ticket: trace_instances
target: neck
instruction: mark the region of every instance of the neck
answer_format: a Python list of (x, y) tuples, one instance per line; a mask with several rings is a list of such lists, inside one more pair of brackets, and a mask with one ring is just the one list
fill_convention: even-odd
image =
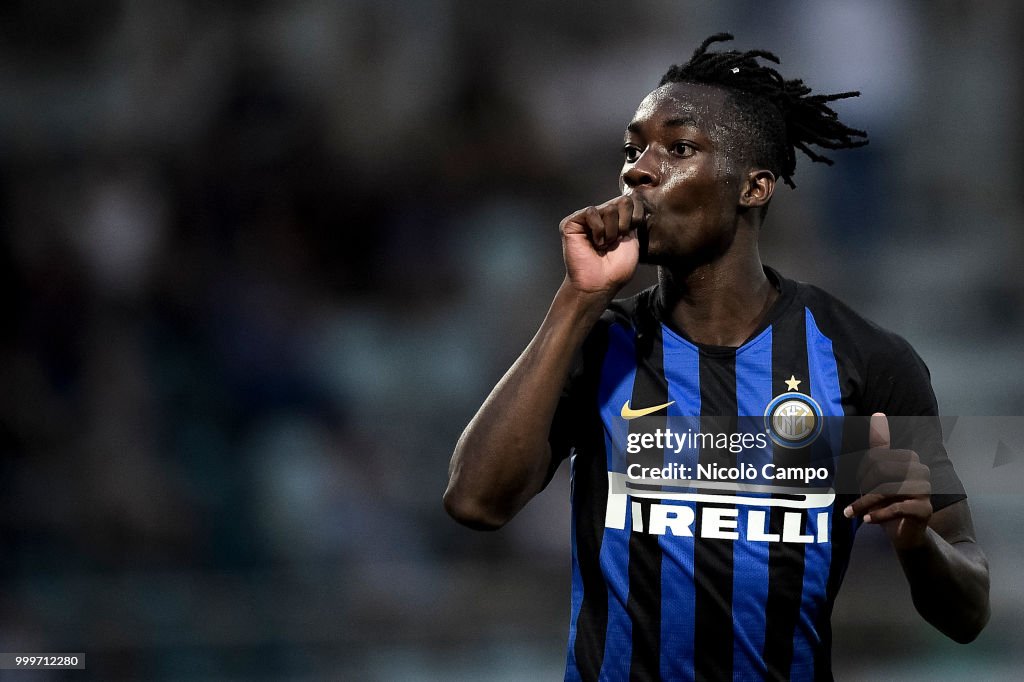
[(738, 242), (718, 259), (694, 265), (659, 266), (659, 292), (660, 304), (674, 326), (697, 344), (737, 347), (743, 344), (760, 324), (770, 307), (778, 297), (778, 292), (765, 275), (755, 240), (745, 249)]

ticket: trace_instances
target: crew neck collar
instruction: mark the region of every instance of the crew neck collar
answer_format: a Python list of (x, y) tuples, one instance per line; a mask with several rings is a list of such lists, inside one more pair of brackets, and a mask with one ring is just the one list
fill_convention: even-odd
[(762, 264), (766, 276), (779, 293), (777, 298), (750, 335), (740, 346), (722, 346), (697, 343), (672, 324), (670, 315), (662, 303), (659, 294), (660, 283), (651, 289), (650, 306), (653, 316), (661, 325), (665, 333), (669, 334), (688, 345), (695, 347), (708, 355), (729, 355), (740, 352), (766, 333), (769, 327), (785, 313), (794, 297), (796, 288), (794, 282), (783, 277), (772, 267)]

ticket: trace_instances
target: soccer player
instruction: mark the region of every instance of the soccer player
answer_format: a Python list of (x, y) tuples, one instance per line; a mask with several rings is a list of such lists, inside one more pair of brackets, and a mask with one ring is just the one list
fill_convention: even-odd
[[(809, 148), (842, 149), (866, 144), (866, 134), (842, 124), (828, 103), (857, 94), (816, 95), (800, 80), (787, 80), (765, 62), (779, 63), (769, 51), (709, 51), (710, 45), (733, 37), (723, 33), (706, 39), (687, 63), (671, 67), (626, 125), (619, 197), (572, 213), (560, 225), (566, 273), (540, 329), (467, 426), (451, 460), (445, 507), (456, 520), (478, 529), (500, 528), (547, 484), (561, 460), (572, 455), (572, 595), (566, 679), (799, 679), (831, 679), (831, 610), (846, 568), (855, 530), (865, 523), (883, 527), (901, 563), (917, 610), (928, 622), (959, 643), (974, 639), (988, 620), (988, 566), (975, 538), (965, 493), (943, 449), (927, 367), (904, 339), (867, 321), (821, 289), (788, 279), (760, 262), (757, 236), (779, 178), (791, 186), (798, 149), (815, 161), (832, 162)], [(844, 490), (838, 477), (806, 494), (771, 479), (779, 470), (826, 471), (832, 477), (840, 470), (835, 420), (860, 416), (870, 420), (869, 447), (857, 460), (856, 490)], [(728, 429), (756, 440), (750, 447), (684, 439), (702, 430), (680, 426), (711, 417), (725, 418)], [(658, 284), (626, 300), (613, 300), (641, 261), (658, 265)], [(902, 447), (887, 416), (913, 416), (920, 421)], [(734, 481), (755, 472), (752, 484), (709, 480), (711, 469)], [(750, 416), (762, 419), (770, 437), (749, 427)]]

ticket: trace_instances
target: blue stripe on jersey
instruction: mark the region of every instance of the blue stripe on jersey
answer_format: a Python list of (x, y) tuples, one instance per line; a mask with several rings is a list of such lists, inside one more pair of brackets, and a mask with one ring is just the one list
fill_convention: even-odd
[[(692, 679), (694, 675), (695, 594), (694, 589), (694, 542), (692, 537), (676, 537), (668, 531), (658, 539), (662, 552), (661, 577), (662, 581), (660, 671), (662, 679)], [(663, 349), (665, 374), (668, 390), (667, 401), (675, 401), (668, 409), (668, 415), (677, 423), (697, 426), (697, 420), (680, 418), (700, 415), (699, 352), (695, 346), (663, 327)], [(694, 469), (698, 460), (697, 448), (685, 448), (679, 455), (666, 453), (666, 464), (679, 463)], [(662, 499), (661, 504), (678, 504), (696, 511), (694, 502), (671, 503)]]
[[(629, 581), (628, 574), (629, 541), (632, 527), (632, 505), (627, 505), (626, 521), (624, 529), (604, 528), (599, 560), (608, 590), (608, 609), (605, 648), (600, 677), (604, 679), (628, 679), (632, 647), (632, 625), (625, 608), (628, 598)], [(609, 328), (608, 347), (604, 362), (599, 390), (599, 402), (602, 421), (605, 426), (605, 443), (607, 471), (625, 473), (624, 453), (616, 453), (615, 443), (625, 443), (629, 423), (620, 417), (619, 410), (631, 398), (636, 377), (635, 331), (613, 323)]]
[[(800, 614), (794, 637), (794, 648), (791, 672), (794, 679), (811, 679), (813, 675), (815, 648), (820, 645), (820, 635), (814, 627), (820, 616), (819, 611), (827, 602), (827, 586), (832, 546), (831, 540), (826, 543), (810, 543), (805, 546), (805, 566)], [(831, 340), (820, 331), (809, 308), (805, 308), (805, 315), (810, 395), (822, 409), (825, 418), (843, 416), (838, 369)], [(824, 434), (827, 440), (816, 444), (812, 449), (815, 464), (832, 466), (831, 461), (821, 461), (821, 457), (829, 457), (840, 450), (841, 434), (837, 428), (831, 428)], [(808, 518), (806, 533), (817, 537), (819, 525), (819, 513), (811, 513)], [(821, 513), (821, 526), (830, 529), (833, 509)], [(828, 419), (825, 424), (835, 427), (839, 420)]]
[[(832, 340), (824, 335), (819, 329), (809, 308), (805, 308), (805, 316), (808, 351), (808, 367), (811, 377), (812, 396), (822, 409), (825, 417), (844, 417), (839, 380), (837, 360), (834, 354)], [(831, 448), (839, 448), (841, 440), (834, 438), (829, 444)]]
[[(738, 520), (739, 540), (734, 543), (733, 605), (734, 624), (734, 674), (738, 679), (765, 678), (767, 674), (763, 653), (765, 643), (766, 611), (769, 581), (769, 543), (747, 541), (748, 513), (740, 513)], [(736, 352), (736, 380), (738, 427), (741, 432), (756, 433), (763, 430), (763, 416), (766, 406), (772, 401), (772, 327)], [(737, 464), (752, 464), (759, 472), (763, 465), (771, 461), (771, 450), (750, 448), (739, 454)], [(765, 524), (770, 514), (770, 507), (752, 507), (748, 510), (764, 512)]]

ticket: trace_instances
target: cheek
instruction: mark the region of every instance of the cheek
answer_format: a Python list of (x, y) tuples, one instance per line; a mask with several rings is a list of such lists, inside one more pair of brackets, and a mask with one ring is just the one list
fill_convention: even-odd
[(714, 175), (701, 168), (691, 168), (667, 176), (664, 186), (665, 194), (672, 197), (671, 203), (674, 208), (687, 212), (701, 211), (716, 203), (721, 192), (720, 182)]

